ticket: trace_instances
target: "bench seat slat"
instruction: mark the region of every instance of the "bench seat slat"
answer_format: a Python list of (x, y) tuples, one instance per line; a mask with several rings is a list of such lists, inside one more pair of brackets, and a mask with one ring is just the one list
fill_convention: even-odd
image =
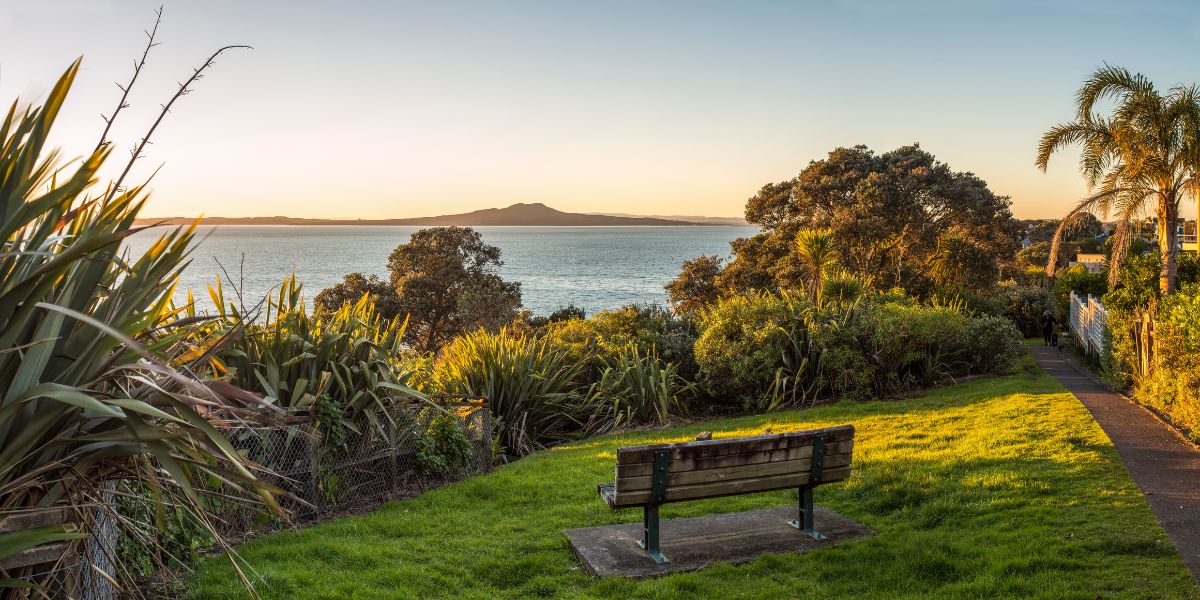
[[(710, 498), (801, 487), (809, 483), (810, 473), (807, 472), (785, 476), (770, 476), (732, 481), (691, 485), (668, 488), (662, 503)], [(650, 499), (651, 495), (650, 489), (633, 492), (616, 492), (610, 506), (616, 508), (645, 505)], [(848, 478), (852, 468), (848, 465), (824, 470), (821, 479), (822, 483), (841, 481)]]
[(811, 446), (818, 435), (823, 435), (827, 443), (851, 440), (855, 434), (852, 424), (825, 429), (756, 436), (740, 438), (670, 443), (625, 447), (617, 450), (617, 464), (634, 463), (652, 463), (657, 450), (671, 450), (672, 461), (714, 457), (729, 454), (736, 454), (759, 451), (770, 451), (796, 447)]
[[(673, 487), (707, 483), (728, 482), (744, 479), (755, 479), (770, 476), (787, 476), (810, 472), (812, 467), (811, 452), (808, 457), (793, 460), (775, 461), (700, 470), (668, 472), (668, 493)], [(615, 480), (616, 488), (620, 494), (651, 489), (653, 477), (647, 476), (619, 477)], [(851, 465), (851, 454), (826, 455), (823, 465), (827, 469)]]
[[(703, 470), (808, 458), (812, 457), (813, 445), (774, 450), (722, 455), (712, 457), (677, 460), (671, 462), (671, 470), (677, 472)], [(646, 463), (617, 463), (616, 474), (617, 479), (632, 477), (648, 476), (652, 473), (653, 462)], [(853, 448), (853, 440), (826, 444), (826, 455), (850, 454)]]

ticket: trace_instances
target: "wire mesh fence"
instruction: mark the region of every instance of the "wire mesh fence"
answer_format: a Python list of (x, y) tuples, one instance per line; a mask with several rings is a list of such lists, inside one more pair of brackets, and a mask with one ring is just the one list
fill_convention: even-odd
[[(223, 430), (237, 451), (261, 469), (257, 476), (284, 492), (277, 497), (288, 518), (283, 520), (261, 505), (249, 503), (217, 489), (209, 490), (207, 506), (212, 514), (211, 524), (224, 541), (232, 544), (273, 530), (306, 525), (351, 512), (368, 509), (387, 501), (415, 496), (431, 488), (492, 468), (492, 440), (489, 408), (485, 399), (457, 396), (439, 396), (428, 400), (390, 398), (382, 409), (345, 424), (336, 437), (313, 425), (313, 416), (296, 412), (289, 425), (274, 427), (228, 427)], [(128, 535), (109, 512), (98, 511), (91, 538), (78, 551), (24, 572), (26, 579), (40, 587), (30, 597), (72, 598), (106, 600), (125, 596), (114, 583), (130, 571), (130, 565), (119, 565), (123, 538)], [(461, 463), (435, 461), (437, 449), (431, 442), (432, 421), (439, 415), (450, 415), (470, 450)], [(138, 521), (136, 516), (122, 515), (123, 520)]]
[[(337, 442), (330, 441), (329, 435), (306, 424), (271, 428), (239, 428), (228, 432), (231, 442), (241, 454), (264, 470), (263, 479), (285, 492), (280, 501), (293, 523), (302, 524), (364, 506), (413, 495), (454, 478), (487, 471), (492, 466), (490, 416), (485, 400), (471, 398), (439, 397), (433, 406), (424, 401), (397, 399), (390, 402), (387, 410), (348, 424)], [(432, 471), (422, 464), (422, 445), (427, 438), (430, 422), (439, 413), (453, 415), (471, 447), (470, 462), (449, 472)], [(283, 525), (262, 509), (236, 502), (231, 502), (215, 511), (218, 533), (233, 540)]]

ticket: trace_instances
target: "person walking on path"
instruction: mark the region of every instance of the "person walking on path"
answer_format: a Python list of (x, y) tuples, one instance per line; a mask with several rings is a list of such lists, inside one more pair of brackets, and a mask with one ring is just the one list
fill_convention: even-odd
[(1054, 332), (1057, 321), (1050, 310), (1046, 310), (1041, 318), (1041, 322), (1044, 341), (1044, 346), (1049, 346), (1053, 344)]

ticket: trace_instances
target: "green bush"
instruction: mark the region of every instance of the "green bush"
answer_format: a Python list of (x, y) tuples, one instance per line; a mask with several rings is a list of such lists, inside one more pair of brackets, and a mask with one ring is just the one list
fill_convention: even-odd
[(416, 466), (419, 472), (428, 476), (446, 477), (463, 473), (469, 466), (473, 456), (472, 445), (455, 414), (440, 407), (425, 409), (433, 412), (425, 429), (416, 433), (415, 439), (417, 447)]
[(1012, 284), (999, 287), (994, 296), (1003, 306), (1004, 315), (1014, 322), (1021, 334), (1026, 337), (1041, 337), (1041, 318), (1046, 310), (1056, 311), (1056, 307), (1049, 291), (1040, 287), (1028, 287)]
[(1156, 317), (1155, 346), (1157, 364), (1153, 373), (1141, 381), (1135, 392), (1135, 398), (1165, 414), (1178, 426), (1190, 432), (1193, 439), (1200, 439), (1200, 284), (1191, 284), (1164, 300)]
[(952, 342), (959, 354), (959, 358), (965, 370), (970, 373), (1003, 373), (1008, 371), (1025, 352), (1021, 333), (1009, 318), (986, 315), (971, 318), (963, 332)]
[(594, 382), (604, 367), (603, 363), (621, 355), (630, 344), (636, 345), (642, 355), (656, 355), (664, 361), (677, 365), (680, 375), (690, 380), (695, 378), (698, 369), (694, 355), (694, 344), (698, 334), (696, 323), (690, 318), (675, 314), (657, 305), (634, 305), (610, 311), (599, 311), (589, 319), (573, 318), (548, 323), (543, 334), (552, 344), (563, 347), (577, 360), (588, 363), (585, 378)]
[(695, 343), (695, 357), (703, 385), (714, 398), (714, 409), (727, 409), (761, 406), (768, 391), (774, 382), (777, 371), (784, 366), (789, 343), (788, 332), (803, 324), (811, 308), (806, 299), (786, 294), (756, 293), (723, 298), (700, 315), (700, 334)]
[(876, 397), (889, 397), (918, 387), (931, 385), (950, 378), (961, 370), (960, 351), (954, 344), (966, 332), (969, 319), (955, 307), (930, 307), (911, 302), (875, 301), (864, 303), (843, 321), (830, 323), (817, 321), (813, 324), (814, 344), (822, 349), (822, 374), (826, 385), (835, 397), (858, 400)]
[(508, 451), (521, 456), (555, 443), (575, 438), (598, 427), (598, 418), (579, 387), (579, 378), (586, 365), (574, 359), (568, 350), (545, 340), (508, 332), (491, 333), (480, 330), (457, 338), (445, 347), (433, 366), (434, 388), (446, 393), (481, 396), (487, 399), (492, 413), (496, 436)]
[(1066, 314), (1069, 310), (1069, 299), (1072, 291), (1082, 298), (1088, 295), (1100, 298), (1106, 294), (1108, 290), (1106, 274), (1100, 273), (1090, 273), (1085, 265), (1076, 265), (1060, 273), (1053, 287), (1053, 293), (1061, 314)]

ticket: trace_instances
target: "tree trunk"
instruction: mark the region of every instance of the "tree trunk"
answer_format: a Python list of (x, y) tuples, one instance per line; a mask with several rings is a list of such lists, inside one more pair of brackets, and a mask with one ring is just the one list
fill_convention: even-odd
[(1175, 195), (1169, 194), (1159, 212), (1159, 222), (1158, 227), (1160, 256), (1161, 254), (1160, 291), (1164, 296), (1175, 293), (1176, 283), (1177, 261), (1178, 247), (1176, 242), (1177, 236), (1176, 230), (1177, 226), (1178, 207)]

